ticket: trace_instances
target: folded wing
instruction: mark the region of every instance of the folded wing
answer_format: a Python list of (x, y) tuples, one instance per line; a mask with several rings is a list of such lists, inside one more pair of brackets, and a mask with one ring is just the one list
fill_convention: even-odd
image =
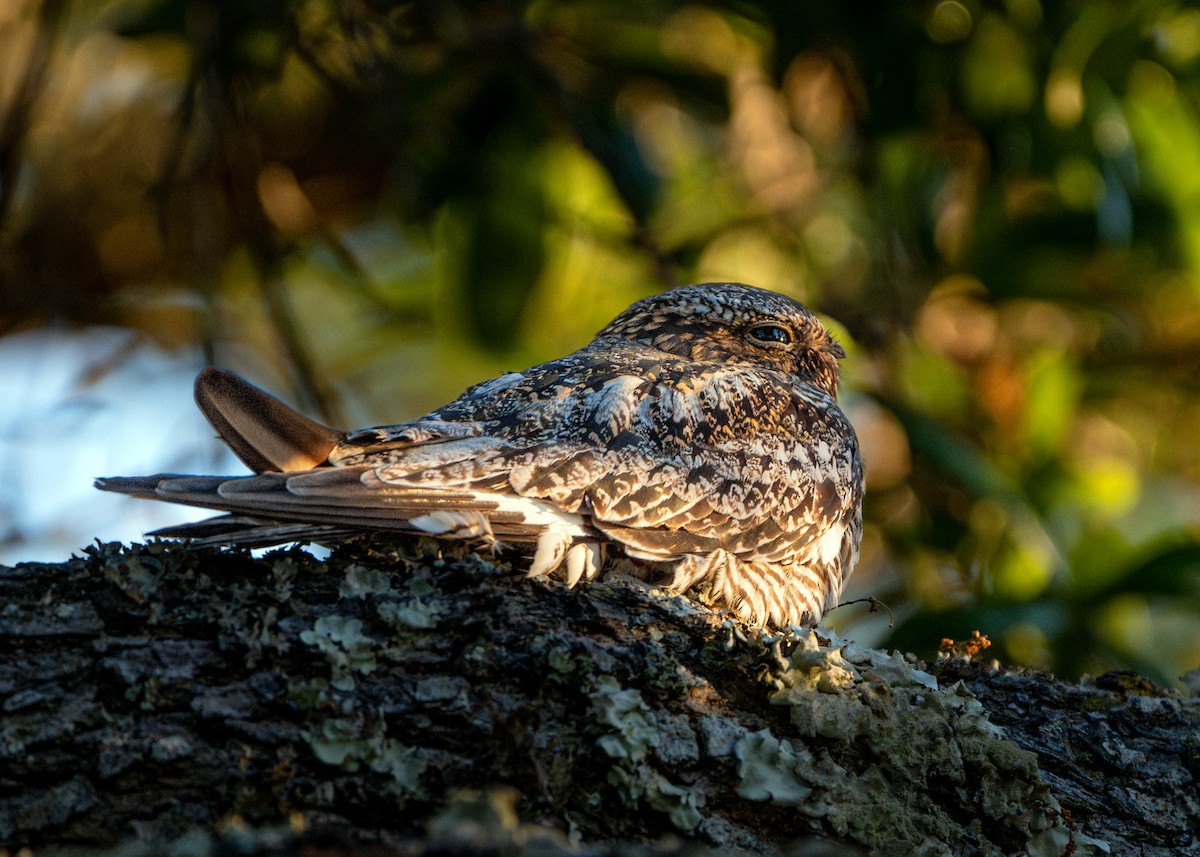
[[(829, 553), (828, 531), (857, 506), (853, 433), (829, 400), (766, 368), (628, 359), (608, 353), (589, 365), (577, 355), (480, 384), (440, 411), (414, 422), (343, 434), (316, 423), (231, 374), (208, 370), (197, 381), (197, 401), (224, 439), (258, 475), (244, 477), (168, 476), (99, 479), (101, 489), (225, 511), (236, 519), (199, 525), (211, 541), (233, 541), (236, 530), (257, 527), (259, 537), (327, 534), (376, 529), (532, 543), (549, 527), (556, 533), (551, 559), (577, 543), (611, 539), (636, 558), (668, 562), (721, 549), (749, 562), (779, 562), (812, 550)], [(769, 391), (754, 398), (756, 413), (744, 413), (747, 388)], [(164, 531), (171, 535), (201, 534), (186, 527)]]

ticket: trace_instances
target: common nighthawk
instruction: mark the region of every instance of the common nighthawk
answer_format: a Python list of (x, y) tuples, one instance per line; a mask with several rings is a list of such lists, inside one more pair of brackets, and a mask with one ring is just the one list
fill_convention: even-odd
[(413, 421), (343, 433), (316, 423), (230, 373), (208, 369), (196, 379), (197, 403), (228, 445), (258, 475), (235, 477), (166, 475), (104, 478), (95, 483), (104, 490), (222, 510), (227, 516), (159, 532), (174, 537), (202, 537), (211, 542), (266, 544), (336, 537), (347, 532), (377, 529), (531, 545), (530, 577), (562, 571), (569, 585), (598, 576), (606, 548), (663, 569), (666, 588), (678, 594), (695, 588), (751, 625), (814, 624), (836, 600), (857, 558), (861, 532), (862, 469), (855, 432), (836, 403), (842, 349), (810, 311), (783, 295), (741, 284), (721, 283), (678, 288), (634, 303), (574, 354), (474, 385), (450, 404)]

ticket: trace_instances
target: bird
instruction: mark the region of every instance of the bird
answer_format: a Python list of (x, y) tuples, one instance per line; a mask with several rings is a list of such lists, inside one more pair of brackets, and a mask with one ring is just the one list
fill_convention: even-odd
[(485, 380), (442, 407), (411, 421), (343, 432), (314, 421), (231, 372), (208, 367), (196, 378), (196, 404), (252, 476), (162, 475), (97, 479), (101, 490), (220, 510), (220, 517), (157, 531), (151, 535), (254, 546), (332, 540), (363, 531), (380, 530), (468, 540), (495, 550), (522, 546), (530, 554), (529, 577), (558, 576), (570, 586), (599, 577), (614, 558), (655, 573), (658, 584), (672, 594), (687, 593), (755, 628), (815, 625), (836, 602), (858, 558), (862, 529), (863, 468), (854, 428), (838, 404), (839, 362), (846, 352), (812, 311), (785, 295), (739, 283), (706, 283), (667, 290), (632, 303), (582, 348), (561, 358)]

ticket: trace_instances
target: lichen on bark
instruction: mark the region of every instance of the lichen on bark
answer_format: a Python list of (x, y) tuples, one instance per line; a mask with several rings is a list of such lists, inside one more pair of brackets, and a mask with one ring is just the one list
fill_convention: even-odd
[[(341, 545), (325, 561), (297, 548), (256, 556), (169, 544), (97, 545), (67, 563), (0, 569), (0, 837), (4, 847), (73, 845), (91, 848), (200, 835), (215, 849), (231, 824), (295, 843), (314, 836), (430, 847), (432, 832), (449, 837), (463, 806), (484, 807), (482, 824), (513, 854), (534, 840), (587, 849), (664, 849), (663, 835), (722, 853), (773, 854), (811, 836), (876, 854), (1094, 854), (1137, 834), (1147, 854), (1168, 853), (1195, 838), (1196, 700), (1168, 695), (1150, 696), (999, 671), (967, 660), (923, 665), (909, 657), (866, 649), (819, 631), (783, 636), (748, 633), (701, 606), (621, 578), (571, 590), (554, 582), (526, 580), (517, 565), (431, 542), (361, 541)], [(1177, 801), (1182, 820), (1107, 818), (1096, 810), (1095, 782), (1063, 783), (1063, 760), (1008, 718), (1013, 689), (1059, 704), (1064, 730), (1076, 729), (1082, 704), (1115, 730), (1106, 744), (1119, 760), (1134, 752), (1170, 784), (1142, 786), (1143, 803), (1192, 788)], [(1178, 749), (1121, 743), (1137, 715), (1180, 737)], [(1113, 793), (1129, 786), (1112, 775)]]

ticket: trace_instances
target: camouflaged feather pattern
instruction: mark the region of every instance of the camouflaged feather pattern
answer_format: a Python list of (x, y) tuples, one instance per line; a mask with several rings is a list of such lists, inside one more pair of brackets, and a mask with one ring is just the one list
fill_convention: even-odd
[(753, 625), (815, 623), (836, 600), (857, 558), (861, 529), (862, 469), (854, 430), (837, 405), (839, 347), (814, 315), (785, 296), (739, 284), (708, 284), (678, 289), (637, 302), (603, 329), (588, 346), (563, 358), (483, 382), (437, 411), (411, 422), (339, 435), (322, 466), (293, 473), (265, 473), (252, 477), (159, 477), (101, 480), (106, 489), (229, 510), (254, 522), (297, 521), (327, 527), (407, 529), (446, 537), (535, 544), (531, 576), (561, 572), (570, 584), (598, 575), (605, 547), (619, 547), (628, 557), (669, 568), (665, 584), (674, 592), (696, 590)]

